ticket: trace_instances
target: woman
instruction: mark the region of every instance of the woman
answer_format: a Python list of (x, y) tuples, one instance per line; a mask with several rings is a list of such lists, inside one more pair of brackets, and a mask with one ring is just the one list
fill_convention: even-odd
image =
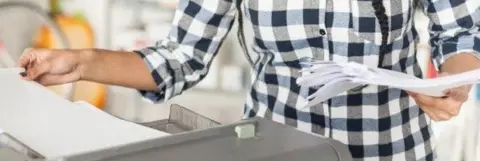
[[(379, 67), (402, 72), (422, 77), (415, 55), (417, 36), (412, 18), (416, 5), (421, 5), (431, 21), (430, 29), (431, 33), (432, 56), (442, 73), (460, 73), (480, 67), (479, 53), (480, 49), (480, 10), (476, 0), (422, 0), (417, 3), (412, 0), (246, 0), (242, 7), (248, 20), (252, 22), (254, 31), (253, 51), (259, 56), (259, 60), (252, 60), (255, 74), (245, 107), (245, 118), (260, 116), (295, 127), (303, 131), (333, 138), (347, 144), (354, 158), (358, 160), (434, 160), (432, 133), (429, 128), (430, 120), (446, 120), (457, 114), (461, 105), (466, 99), (470, 86), (450, 90), (444, 98), (436, 98), (410, 93), (411, 98), (405, 91), (381, 86), (360, 87), (342, 94), (306, 110), (299, 110), (310, 101), (305, 98), (316, 90), (298, 86), (295, 82), (300, 75), (299, 71), (304, 63), (314, 60), (330, 60), (339, 62), (354, 61), (374, 67)], [(50, 50), (36, 49), (27, 51), (18, 64), (27, 69), (26, 80), (34, 80), (45, 85), (58, 84), (82, 80), (119, 85), (139, 89), (144, 96), (155, 101), (164, 101), (182, 93), (204, 78), (212, 61), (234, 21), (236, 16), (235, 0), (181, 0), (168, 38), (161, 40), (154, 46), (133, 52), (121, 52), (95, 49), (75, 50)]]

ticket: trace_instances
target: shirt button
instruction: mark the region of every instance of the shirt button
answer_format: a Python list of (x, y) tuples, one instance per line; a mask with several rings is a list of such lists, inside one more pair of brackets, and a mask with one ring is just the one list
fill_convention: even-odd
[(319, 32), (322, 36), (326, 35), (326, 33), (325, 29), (320, 29)]

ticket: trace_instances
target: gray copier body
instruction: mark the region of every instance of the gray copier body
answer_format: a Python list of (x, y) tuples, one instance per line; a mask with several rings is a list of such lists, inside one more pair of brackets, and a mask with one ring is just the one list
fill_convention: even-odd
[[(30, 157), (26, 156), (18, 161), (30, 160), (35, 161), (161, 161), (270, 161), (352, 161), (351, 155), (346, 145), (332, 139), (301, 132), (292, 127), (261, 118), (254, 118), (227, 125), (215, 125), (211, 127), (198, 128), (191, 131), (181, 131), (173, 132), (173, 135), (151, 140), (142, 141), (137, 143), (70, 156), (65, 157), (53, 160), (47, 160), (37, 156), (37, 158), (31, 157), (32, 153), (28, 153)], [(235, 128), (244, 125), (254, 125), (255, 129), (255, 136), (251, 138), (238, 138)], [(163, 126), (158, 129), (167, 130), (176, 129), (172, 127)], [(195, 122), (199, 122), (198, 118), (186, 121)], [(206, 123), (212, 126), (213, 123)], [(185, 117), (182, 122), (186, 122)], [(0, 161), (2, 157), (0, 152)]]

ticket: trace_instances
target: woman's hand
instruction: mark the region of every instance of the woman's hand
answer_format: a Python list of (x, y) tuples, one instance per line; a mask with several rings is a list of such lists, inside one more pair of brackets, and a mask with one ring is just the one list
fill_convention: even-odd
[(71, 50), (60, 50), (38, 49), (27, 49), (23, 55), (20, 59), (17, 64), (18, 66), (26, 69), (26, 72), (24, 74), (24, 79), (34, 81), (46, 86), (53, 85), (68, 83), (80, 80), (82, 74), (81, 69), (80, 60), (81, 60), (79, 51)]
[[(419, 106), (429, 117), (435, 121), (445, 121), (450, 119), (453, 117), (458, 115), (462, 105), (468, 100), (468, 95), (471, 88), (471, 85), (467, 86), (463, 86), (445, 91), (445, 97), (432, 97), (420, 94), (409, 92), (407, 92), (410, 96), (414, 98), (416, 102)], [(442, 74), (443, 76), (447, 74)]]
[(151, 74), (151, 72), (141, 56), (134, 52), (110, 51), (111, 50), (91, 49), (63, 50), (35, 49), (28, 49), (18, 62), (18, 66), (26, 69), (24, 79), (38, 82), (43, 85), (55, 85), (68, 83), (83, 80), (93, 82), (127, 87), (142, 90), (154, 91), (158, 89), (157, 85)]

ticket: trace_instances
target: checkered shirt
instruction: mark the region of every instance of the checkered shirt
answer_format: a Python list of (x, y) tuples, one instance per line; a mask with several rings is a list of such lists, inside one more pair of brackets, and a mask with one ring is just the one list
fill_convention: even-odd
[[(370, 86), (357, 90), (350, 90), (314, 107), (302, 109), (310, 101), (305, 98), (317, 89), (297, 86), (296, 81), (304, 64), (313, 60), (330, 60), (338, 62), (352, 61), (365, 64), (372, 67), (381, 67), (422, 77), (422, 73), (416, 58), (416, 43), (419, 38), (414, 28), (413, 15), (425, 13), (431, 20), (430, 29), (432, 52), (432, 60), (440, 65), (449, 57), (464, 51), (476, 53), (480, 52), (480, 12), (478, 0), (421, 0), (417, 3), (412, 0), (383, 0), (389, 20), (390, 28), (387, 47), (388, 51), (383, 60), (379, 62), (379, 51), (382, 38), (379, 25), (371, 0), (245, 0), (242, 6), (246, 20), (252, 22), (254, 34), (252, 49), (259, 57), (254, 64), (251, 90), (248, 94), (245, 109), (245, 118), (259, 116), (292, 126), (302, 131), (332, 138), (346, 144), (356, 160), (435, 160), (434, 143), (429, 118), (404, 91), (381, 86)], [(179, 6), (174, 17), (173, 26), (168, 37), (160, 41), (154, 46), (137, 51), (145, 60), (158, 86), (158, 91), (140, 91), (144, 96), (154, 101), (166, 101), (197, 84), (208, 72), (208, 68), (230, 30), (236, 18), (235, 0), (180, 0)], [(423, 7), (423, 12), (415, 12), (416, 6)]]

